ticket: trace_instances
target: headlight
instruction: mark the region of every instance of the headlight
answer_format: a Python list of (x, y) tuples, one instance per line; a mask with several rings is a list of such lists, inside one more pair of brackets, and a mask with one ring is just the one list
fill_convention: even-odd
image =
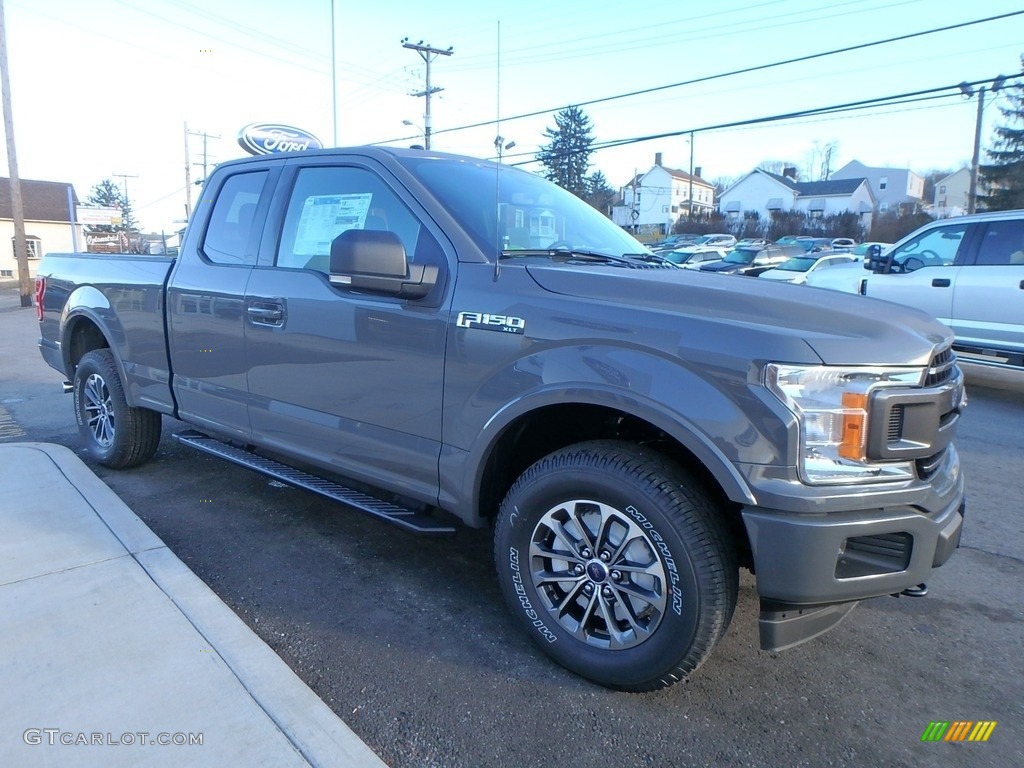
[(924, 376), (924, 368), (797, 366), (770, 363), (765, 370), (765, 385), (797, 416), (800, 426), (800, 452), (799, 467), (802, 479), (809, 484), (833, 484), (908, 479), (914, 476), (910, 462), (870, 462), (866, 454), (871, 392), (877, 388), (919, 386)]

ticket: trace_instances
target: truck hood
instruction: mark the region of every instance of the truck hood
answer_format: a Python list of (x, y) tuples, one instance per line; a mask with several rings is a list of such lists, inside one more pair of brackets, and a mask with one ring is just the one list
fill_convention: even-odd
[(702, 333), (726, 340), (717, 329), (724, 325), (733, 326), (741, 338), (760, 340), (762, 358), (801, 363), (809, 360), (779, 358), (779, 354), (795, 358), (794, 342), (801, 339), (825, 365), (927, 365), (936, 347), (952, 344), (953, 333), (926, 313), (887, 302), (823, 289), (691, 270), (636, 269), (596, 266), (529, 265), (527, 271), (541, 288), (551, 293), (593, 301), (628, 311), (636, 324), (653, 330), (669, 326), (683, 331), (683, 336)]

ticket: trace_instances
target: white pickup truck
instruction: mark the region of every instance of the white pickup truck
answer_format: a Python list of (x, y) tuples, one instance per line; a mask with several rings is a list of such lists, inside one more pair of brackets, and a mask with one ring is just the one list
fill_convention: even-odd
[(961, 359), (1005, 367), (1024, 367), (1024, 210), (977, 214), (934, 221), (915, 231), (886, 250), (874, 255), (868, 263), (834, 268), (808, 280), (808, 284), (871, 296), (924, 310), (951, 328), (956, 335), (955, 347)]

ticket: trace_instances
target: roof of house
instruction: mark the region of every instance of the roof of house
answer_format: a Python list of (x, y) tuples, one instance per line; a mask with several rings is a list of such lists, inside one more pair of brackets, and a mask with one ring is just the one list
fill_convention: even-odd
[(689, 182), (692, 179), (694, 183), (698, 183), (709, 187), (714, 186), (697, 175), (692, 175), (685, 171), (664, 166), (659, 166), (674, 178)]
[[(76, 206), (79, 201), (71, 183), (21, 179), (20, 184), (24, 216), (27, 221), (44, 221), (71, 222), (68, 202), (68, 192), (70, 188), (72, 201)], [(13, 220), (13, 213), (10, 180), (5, 177), (0, 177), (0, 219)]]
[(812, 182), (797, 182), (794, 187), (800, 196), (813, 196), (817, 197), (839, 195), (849, 195), (856, 191), (859, 186), (865, 182), (865, 178), (855, 178), (851, 179), (841, 179)]

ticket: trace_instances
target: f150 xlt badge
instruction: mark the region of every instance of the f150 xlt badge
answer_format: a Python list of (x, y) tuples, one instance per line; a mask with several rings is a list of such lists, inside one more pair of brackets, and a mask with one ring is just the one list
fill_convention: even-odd
[(461, 311), (457, 316), (457, 326), (463, 328), (475, 328), (485, 330), (490, 330), (523, 335), (525, 327), (525, 320), (518, 317), (486, 313)]

